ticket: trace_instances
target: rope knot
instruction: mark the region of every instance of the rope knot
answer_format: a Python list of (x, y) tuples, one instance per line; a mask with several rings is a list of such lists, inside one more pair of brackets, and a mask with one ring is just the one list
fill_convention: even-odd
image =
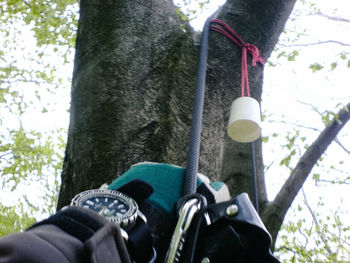
[(220, 25), (220, 27), (213, 25), (210, 26), (211, 29), (223, 35), (229, 39), (237, 45), (242, 48), (242, 62), (241, 67), (242, 71), (241, 88), (241, 96), (250, 96), (249, 82), (248, 78), (247, 55), (248, 51), (252, 56), (252, 66), (257, 66), (258, 61), (264, 67), (264, 59), (260, 55), (260, 51), (255, 45), (247, 43), (230, 27), (226, 24), (220, 20), (216, 19), (210, 22)]
[(251, 44), (247, 43), (249, 44), (246, 44), (246, 47), (248, 51), (252, 56), (252, 64), (253, 66), (257, 66), (257, 62), (259, 62), (263, 65), (265, 64), (264, 60), (260, 55), (260, 51), (255, 45)]

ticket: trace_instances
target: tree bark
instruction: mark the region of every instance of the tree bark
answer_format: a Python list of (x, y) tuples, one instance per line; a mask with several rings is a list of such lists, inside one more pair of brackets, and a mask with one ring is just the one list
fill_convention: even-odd
[(171, 1), (145, 1), (139, 0), (127, 1), (81, 1), (80, 17), (77, 36), (76, 51), (71, 94), (72, 100), (69, 132), (62, 176), (62, 184), (57, 207), (65, 206), (75, 194), (85, 189), (96, 188), (104, 182), (110, 182), (125, 171), (133, 164), (143, 161), (151, 161), (184, 164), (190, 119), (191, 105), (193, 98), (194, 80), (198, 47), (190, 30), (185, 31), (181, 28), (182, 24)]
[[(199, 34), (193, 31), (189, 25), (180, 19), (176, 12), (176, 8), (170, 0), (130, 0), (112, 1), (82, 0), (77, 38), (71, 97), (71, 115), (67, 146), (62, 176), (62, 184), (59, 197), (58, 208), (68, 204), (73, 196), (81, 191), (98, 187), (105, 182), (109, 183), (128, 169), (131, 165), (143, 161), (165, 162), (185, 166), (199, 54)], [(199, 171), (214, 180), (224, 181), (229, 187), (232, 197), (244, 191), (252, 197), (250, 150), (249, 144), (235, 143), (227, 137), (226, 132), (230, 106), (233, 100), (240, 96), (241, 68), (241, 60), (242, 50), (220, 34), (210, 31), (209, 42), (209, 51), (201, 149)], [(295, 0), (229, 0), (216, 16), (229, 25), (248, 43), (256, 45), (261, 51), (263, 58), (267, 60), (273, 49), (295, 4)], [(297, 180), (298, 166), (273, 203), (268, 203), (266, 193), (260, 139), (254, 143), (256, 153), (258, 188), (262, 219), (275, 239), (284, 216), (305, 179)], [(260, 101), (262, 92), (263, 66), (251, 67), (249, 57), (248, 65), (251, 96)], [(326, 147), (318, 150), (321, 155)], [(304, 179), (308, 170), (304, 169)]]

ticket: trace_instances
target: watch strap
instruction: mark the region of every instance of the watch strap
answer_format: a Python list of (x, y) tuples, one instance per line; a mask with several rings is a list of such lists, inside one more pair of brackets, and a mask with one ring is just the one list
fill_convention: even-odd
[[(153, 238), (149, 227), (147, 223), (139, 216), (138, 216), (135, 223), (131, 227), (127, 227), (126, 231), (128, 235), (127, 245), (130, 252), (132, 256), (136, 263), (148, 263), (153, 256), (154, 258)], [(110, 188), (109, 189), (121, 192), (129, 196), (135, 200), (139, 205), (140, 203), (144, 204), (145, 199), (147, 199), (154, 191), (152, 186), (146, 182), (139, 179), (135, 179), (116, 189)]]
[(146, 222), (144, 222), (142, 218), (138, 217), (135, 223), (131, 228), (126, 230), (128, 234), (127, 246), (133, 259), (138, 263), (145, 263), (150, 262), (150, 260), (154, 255), (153, 245), (153, 241), (151, 233), (149, 228)]

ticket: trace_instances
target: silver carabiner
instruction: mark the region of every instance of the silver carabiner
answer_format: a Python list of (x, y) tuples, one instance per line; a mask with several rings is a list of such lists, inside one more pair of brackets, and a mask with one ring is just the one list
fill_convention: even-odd
[(175, 229), (172, 237), (165, 261), (167, 263), (175, 263), (179, 262), (187, 233), (193, 219), (195, 215), (201, 208), (201, 201), (195, 198), (192, 198), (185, 202), (181, 208), (179, 214), (179, 218)]

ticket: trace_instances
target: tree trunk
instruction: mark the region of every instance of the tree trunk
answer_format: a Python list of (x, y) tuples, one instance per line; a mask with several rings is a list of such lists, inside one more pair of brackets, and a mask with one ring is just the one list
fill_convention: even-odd
[[(71, 113), (68, 140), (62, 176), (62, 184), (59, 197), (58, 208), (68, 204), (74, 195), (84, 190), (98, 187), (105, 182), (109, 183), (135, 163), (146, 161), (163, 162), (185, 166), (196, 79), (197, 66), (199, 54), (199, 35), (180, 19), (176, 12), (176, 8), (170, 0), (128, 0), (112, 1), (82, 0), (78, 30), (71, 96)], [(252, 198), (250, 154), (249, 144), (237, 143), (230, 140), (226, 134), (230, 105), (234, 99), (240, 96), (241, 68), (241, 49), (216, 32), (210, 32), (207, 81), (199, 171), (214, 180), (224, 181), (229, 186), (232, 197), (246, 191)], [(269, 58), (296, 0), (231, 0), (224, 5), (217, 16), (231, 27), (248, 43), (252, 43), (260, 49), (265, 60)], [(254, 143), (256, 153), (259, 199), (266, 215), (267, 203), (261, 149), (261, 140)], [(262, 91), (263, 67), (251, 67), (249, 57), (248, 62), (251, 96), (260, 101)], [(272, 237), (276, 237), (279, 229), (273, 229)], [(266, 226), (271, 230), (269, 223), (265, 221)]]

